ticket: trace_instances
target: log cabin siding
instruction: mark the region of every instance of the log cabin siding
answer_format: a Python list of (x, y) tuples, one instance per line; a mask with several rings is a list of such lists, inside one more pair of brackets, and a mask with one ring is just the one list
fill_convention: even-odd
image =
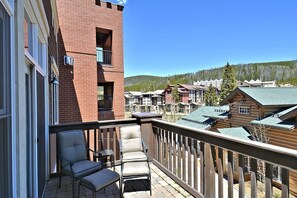
[(218, 120), (215, 124), (210, 130), (213, 131), (217, 131), (218, 133), (218, 130), (216, 129), (221, 128), (229, 128), (230, 127), (230, 123), (228, 121), (222, 120)]
[(279, 107), (266, 107), (264, 108), (263, 109), (264, 118), (265, 117), (271, 116), (271, 115), (276, 113), (282, 110), (285, 110), (283, 108)]
[[(279, 129), (274, 128), (270, 128), (267, 133), (268, 139), (268, 143), (271, 144), (284, 147), (293, 149), (297, 150), (297, 129), (295, 129), (292, 131), (286, 131)], [(295, 196), (297, 196), (297, 172), (295, 171), (290, 171), (290, 189)]]
[[(240, 94), (238, 94), (233, 98), (232, 103), (233, 103), (230, 107), (230, 116), (228, 120), (226, 121), (217, 121), (215, 125), (212, 128), (216, 131), (218, 130), (215, 130), (219, 128), (240, 127), (245, 127), (247, 130), (252, 131), (254, 127), (249, 123), (253, 120), (257, 120), (260, 116), (260, 109), (256, 104), (255, 102), (248, 98)], [(239, 111), (239, 107), (241, 106), (250, 108), (250, 113), (248, 114), (240, 114)]]
[[(226, 121), (218, 121), (212, 128), (215, 132), (219, 128), (228, 128), (228, 122), (230, 127), (244, 127), (251, 132), (254, 130), (254, 126), (251, 125), (251, 121), (264, 118), (283, 110), (288, 107), (275, 106), (273, 107), (258, 106), (258, 104), (254, 101), (248, 97), (246, 97), (239, 93), (237, 93), (231, 100), (232, 104), (230, 107), (230, 118)], [(297, 150), (297, 128), (292, 131), (287, 131), (280, 129), (269, 127), (267, 133), (268, 139), (268, 143), (271, 144), (288, 148), (295, 149)], [(290, 171), (290, 191), (297, 197), (297, 172)], [(239, 114), (239, 108), (241, 106), (250, 107), (250, 114)]]

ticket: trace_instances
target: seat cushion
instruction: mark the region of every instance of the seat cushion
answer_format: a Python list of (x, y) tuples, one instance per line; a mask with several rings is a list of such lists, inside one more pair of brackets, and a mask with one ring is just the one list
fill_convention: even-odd
[(123, 153), (128, 152), (144, 151), (143, 150), (141, 136), (141, 132), (140, 127), (139, 125), (135, 125), (133, 126), (126, 126), (120, 127), (121, 142), (122, 150)]
[(135, 161), (133, 162), (140, 161), (147, 161), (147, 155), (146, 157), (145, 153), (141, 152), (126, 152), (128, 153), (123, 153), (122, 158), (122, 162), (130, 162)]
[(81, 179), (81, 184), (87, 187), (91, 190), (96, 192), (97, 191), (119, 180), (120, 176), (117, 172), (109, 170), (110, 169), (104, 169), (91, 175), (85, 177)]
[(101, 167), (101, 163), (99, 162), (95, 162), (87, 160), (82, 160), (84, 161), (79, 161), (73, 164), (72, 168), (73, 170), (73, 175), (72, 173), (69, 165), (63, 168), (63, 172), (64, 172), (69, 175), (71, 175), (75, 177), (83, 177), (83, 176), (91, 174), (93, 172), (99, 171)]
[(149, 175), (150, 171), (148, 162), (131, 162), (129, 163), (125, 163), (121, 166), (123, 166), (123, 176), (125, 177), (140, 176)]

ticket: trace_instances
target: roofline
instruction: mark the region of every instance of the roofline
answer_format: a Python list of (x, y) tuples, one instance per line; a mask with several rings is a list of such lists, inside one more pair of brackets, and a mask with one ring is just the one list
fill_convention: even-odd
[(297, 105), (297, 103), (295, 104), (284, 104), (270, 105), (261, 105), (264, 107), (292, 107)]
[(250, 98), (253, 101), (259, 106), (265, 106), (263, 105), (256, 100), (245, 92), (238, 87), (232, 91), (220, 104), (221, 105), (225, 105), (229, 104), (228, 101), (234, 97), (236, 93), (241, 93), (241, 94), (246, 96)]
[(227, 120), (230, 118), (226, 115), (227, 116), (220, 116), (218, 117), (210, 115), (205, 115), (205, 114), (202, 116), (216, 120)]
[(295, 129), (295, 127), (294, 126), (290, 127), (286, 127), (277, 125), (262, 123), (260, 123), (256, 120), (250, 122), (252, 123), (250, 124), (255, 125), (263, 125), (268, 126), (273, 128), (284, 129), (288, 131), (291, 131)]
[(295, 115), (296, 113), (297, 115), (297, 108), (291, 111), (286, 114), (279, 116), (280, 119), (285, 120)]

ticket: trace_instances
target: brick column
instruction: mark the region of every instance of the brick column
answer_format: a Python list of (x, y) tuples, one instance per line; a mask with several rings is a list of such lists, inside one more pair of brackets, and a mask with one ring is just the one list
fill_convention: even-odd
[(152, 126), (151, 119), (162, 119), (162, 115), (161, 114), (153, 113), (133, 113), (132, 116), (132, 118), (136, 118), (137, 119), (137, 123), (141, 126), (142, 136), (142, 138), (145, 144), (147, 145), (148, 149), (148, 154), (150, 161), (154, 156), (154, 147), (153, 130)]

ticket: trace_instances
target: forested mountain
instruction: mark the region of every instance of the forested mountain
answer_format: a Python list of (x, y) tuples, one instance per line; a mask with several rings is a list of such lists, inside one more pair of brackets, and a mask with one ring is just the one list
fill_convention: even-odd
[[(233, 65), (237, 80), (242, 80), (240, 81), (255, 79), (253, 80), (259, 79), (263, 81), (275, 80), (279, 83), (290, 83), (297, 86), (297, 60), (292, 61), (269, 62), (265, 63), (257, 63), (243, 64)], [(159, 89), (164, 89), (167, 84), (193, 84), (194, 81), (203, 80), (218, 79), (222, 78), (223, 70), (223, 66), (221, 67), (211, 69), (198, 71), (194, 73), (189, 73), (176, 75), (165, 77), (150, 76), (146, 75), (129, 77), (125, 78), (125, 91), (151, 91)]]

